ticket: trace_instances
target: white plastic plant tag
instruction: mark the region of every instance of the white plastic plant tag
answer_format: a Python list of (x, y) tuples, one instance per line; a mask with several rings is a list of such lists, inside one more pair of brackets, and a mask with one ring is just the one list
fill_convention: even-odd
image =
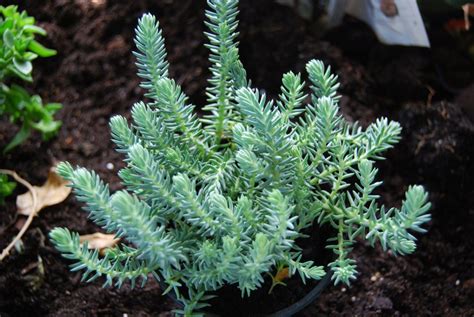
[(328, 0), (326, 4), (327, 19), (327, 23), (328, 27), (333, 27), (339, 25), (344, 17), (348, 0)]
[(414, 0), (330, 0), (327, 5), (328, 17), (328, 23), (330, 27), (339, 24), (345, 12), (366, 22), (374, 31), (381, 43), (399, 45), (412, 46), (431, 47), (418, 6), (417, 2)]

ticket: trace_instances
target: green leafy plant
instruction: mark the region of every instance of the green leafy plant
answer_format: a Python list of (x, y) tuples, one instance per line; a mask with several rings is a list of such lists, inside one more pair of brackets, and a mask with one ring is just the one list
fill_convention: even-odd
[(139, 277), (144, 283), (150, 273), (167, 285), (165, 293), (173, 291), (184, 306), (183, 314), (188, 315), (205, 307), (209, 292), (234, 283), (245, 295), (262, 286), (265, 274), (285, 267), (291, 275), (298, 273), (302, 279), (319, 279), (326, 274), (324, 267), (303, 260), (301, 251), (294, 239), (305, 237), (303, 230), (316, 222), (333, 227), (338, 234), (328, 240), (328, 247), (334, 251), (335, 259), (329, 266), (335, 283), (348, 283), (356, 277), (356, 264), (349, 254), (357, 237), (365, 238), (372, 244), (378, 243), (395, 254), (408, 254), (415, 250), (415, 238), (408, 230), (423, 232), (421, 225), (429, 220), (427, 194), (421, 186), (409, 187), (401, 209), (380, 207), (374, 190), (382, 183), (375, 180), (377, 171), (373, 163), (399, 140), (400, 124), (381, 118), (364, 130), (356, 124), (346, 122), (338, 112), (337, 77), (319, 61), (313, 59), (307, 65), (311, 89), (311, 102), (305, 105), (306, 96), (301, 75), (290, 72), (283, 76), (281, 94), (276, 102), (266, 100), (266, 95), (251, 87), (239, 58), (237, 43), (237, 0), (209, 0), (206, 12), (212, 77), (209, 81), (207, 113), (200, 119), (178, 84), (168, 77), (168, 64), (161, 31), (154, 16), (146, 13), (139, 21), (135, 37), (138, 73), (151, 101), (135, 103), (131, 111), (133, 122), (130, 126), (123, 116), (114, 116), (110, 123), (112, 138), (128, 165), (118, 173), (127, 189), (111, 194), (108, 187), (95, 172), (61, 163), (57, 171), (71, 183), (79, 200), (83, 202), (92, 219), (106, 230), (126, 239), (130, 243), (108, 251), (104, 257), (80, 244), (78, 234), (62, 228), (55, 229), (49, 234), (57, 248), (67, 258), (75, 261), (71, 270), (85, 270), (83, 279), (89, 281), (105, 275), (105, 285), (120, 286), (129, 279), (133, 287)]
[(26, 11), (18, 12), (17, 6), (12, 5), (5, 7), (0, 5), (0, 115), (7, 115), (11, 121), (21, 123), (21, 128), (3, 151), (6, 152), (23, 142), (30, 134), (32, 129), (40, 131), (45, 140), (54, 135), (61, 125), (60, 121), (54, 121), (53, 115), (62, 106), (57, 103), (48, 103), (44, 105), (39, 95), (31, 96), (25, 89), (11, 82), (14, 78), (28, 82), (32, 82), (32, 61), (38, 57), (49, 57), (55, 55), (56, 51), (45, 47), (35, 40), (35, 35), (46, 36), (46, 31), (35, 25), (35, 19), (27, 15)]
[(5, 201), (4, 199), (12, 193), (16, 186), (16, 183), (14, 182), (9, 181), (8, 176), (4, 174), (0, 173), (0, 205), (4, 205)]

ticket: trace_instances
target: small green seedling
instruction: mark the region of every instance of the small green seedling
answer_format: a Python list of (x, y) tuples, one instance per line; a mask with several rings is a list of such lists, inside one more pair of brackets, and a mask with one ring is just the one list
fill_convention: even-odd
[(5, 202), (5, 198), (11, 194), (15, 188), (17, 183), (9, 181), (8, 176), (4, 174), (0, 173), (0, 205), (3, 205)]

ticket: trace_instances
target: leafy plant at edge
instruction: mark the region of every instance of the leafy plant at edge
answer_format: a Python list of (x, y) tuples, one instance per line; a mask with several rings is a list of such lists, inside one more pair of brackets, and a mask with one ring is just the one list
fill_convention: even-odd
[(10, 151), (28, 138), (32, 129), (40, 131), (44, 139), (49, 139), (55, 134), (61, 125), (60, 121), (54, 121), (53, 114), (62, 107), (57, 103), (43, 104), (41, 97), (37, 95), (30, 95), (23, 87), (14, 83), (16, 78), (27, 82), (32, 82), (32, 61), (38, 57), (49, 57), (55, 55), (56, 51), (45, 47), (35, 40), (36, 35), (46, 36), (45, 30), (35, 25), (35, 19), (27, 15), (26, 11), (18, 12), (17, 6), (0, 6), (0, 115), (7, 115), (12, 122), (22, 123), (20, 130), (4, 149), (4, 153)]

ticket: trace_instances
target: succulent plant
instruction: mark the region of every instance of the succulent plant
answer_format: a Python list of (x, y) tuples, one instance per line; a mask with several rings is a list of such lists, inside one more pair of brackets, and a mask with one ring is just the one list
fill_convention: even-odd
[[(401, 209), (380, 207), (374, 190), (382, 183), (375, 180), (377, 172), (373, 162), (398, 141), (401, 129), (399, 124), (383, 118), (363, 129), (356, 124), (347, 122), (338, 112), (337, 78), (321, 61), (311, 60), (306, 66), (311, 86), (311, 102), (306, 104), (305, 84), (298, 73), (288, 72), (283, 76), (281, 94), (276, 102), (268, 100), (264, 94), (253, 88), (239, 59), (237, 44), (237, 0), (209, 0), (206, 12), (212, 77), (207, 90), (208, 100), (203, 117), (198, 116), (179, 85), (168, 77), (168, 64), (161, 30), (154, 16), (146, 14), (139, 20), (136, 35), (138, 75), (143, 79), (141, 86), (147, 90), (148, 103), (138, 102), (132, 108), (132, 125), (122, 116), (114, 116), (109, 123), (118, 152), (124, 153), (127, 166), (119, 172), (125, 188), (113, 194), (95, 172), (63, 163), (58, 166), (58, 172), (70, 181), (78, 198), (97, 224), (125, 239), (128, 243), (109, 250), (103, 257), (79, 243), (78, 234), (57, 227), (49, 235), (65, 257), (75, 261), (72, 270), (85, 270), (84, 279), (90, 281), (100, 276), (106, 276), (105, 285), (121, 286), (127, 279), (134, 285), (139, 277), (144, 283), (150, 274), (166, 284), (165, 293), (173, 291), (184, 306), (182, 314), (188, 315), (205, 307), (209, 292), (234, 283), (246, 297), (263, 284), (265, 273), (276, 273), (277, 268), (286, 268), (292, 276), (297, 273), (304, 279), (319, 279), (332, 270), (334, 283), (348, 283), (356, 277), (356, 264), (349, 254), (358, 236), (373, 244), (377, 242), (397, 255), (414, 252), (416, 239), (408, 230), (423, 232), (421, 225), (429, 220), (427, 194), (421, 186), (409, 187)], [(303, 230), (315, 223), (332, 226), (337, 234), (327, 242), (336, 255), (327, 269), (304, 260), (295, 239), (305, 237)]]

